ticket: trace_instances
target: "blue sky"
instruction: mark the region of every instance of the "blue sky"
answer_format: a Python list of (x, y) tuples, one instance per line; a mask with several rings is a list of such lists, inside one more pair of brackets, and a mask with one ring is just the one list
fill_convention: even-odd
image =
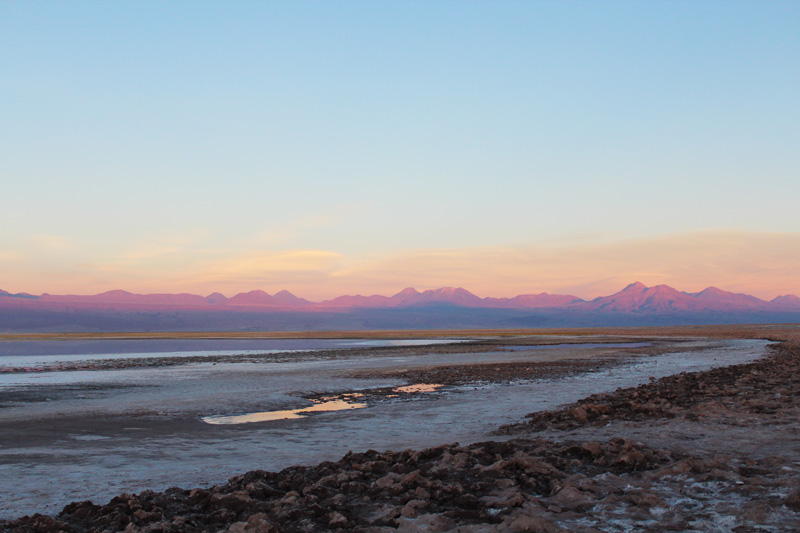
[[(0, 172), (5, 200), (0, 216), (0, 279), (7, 290), (92, 292), (114, 288), (143, 290), (272, 289), (291, 288), (310, 297), (357, 289), (357, 279), (367, 280), (362, 292), (378, 292), (413, 284), (437, 284), (459, 279), (452, 253), (469, 263), (477, 255), (499, 247), (522, 256), (515, 268), (522, 272), (548, 249), (582, 250), (698, 235), (736, 234), (751, 243), (761, 234), (789, 239), (770, 253), (783, 257), (800, 232), (800, 158), (800, 4), (791, 2), (3, 2), (0, 6)], [(619, 274), (599, 271), (556, 281), (534, 271), (500, 285), (484, 284), (484, 292), (570, 289)], [(398, 256), (409, 264), (392, 279), (366, 274)], [(719, 265), (733, 284), (747, 290), (756, 274)], [(451, 257), (435, 267), (416, 264), (408, 257), (442, 252)], [(623, 275), (647, 274), (632, 252)], [(293, 258), (283, 270), (273, 268), (281, 256)], [(495, 267), (474, 278), (502, 277)]]

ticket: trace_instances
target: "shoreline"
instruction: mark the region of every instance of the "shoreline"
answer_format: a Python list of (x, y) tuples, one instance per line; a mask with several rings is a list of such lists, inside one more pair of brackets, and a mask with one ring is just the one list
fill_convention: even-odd
[[(289, 531), (355, 529), (366, 531), (390, 531), (382, 528), (407, 528), (420, 527), (426, 524), (444, 531), (456, 526), (469, 528), (482, 527), (495, 527), (499, 530), (513, 530), (534, 525), (542, 530), (563, 527), (573, 530), (590, 530), (588, 522), (582, 526), (580, 520), (589, 520), (595, 507), (616, 508), (620, 516), (614, 519), (636, 523), (643, 529), (659, 529), (647, 521), (669, 529), (694, 527), (669, 500), (679, 480), (668, 476), (684, 476), (682, 483), (694, 475), (710, 475), (722, 478), (709, 480), (719, 484), (728, 479), (733, 487), (746, 486), (754, 495), (758, 490), (775, 492), (776, 486), (785, 481), (774, 476), (763, 483), (751, 481), (754, 476), (743, 475), (753, 469), (772, 475), (773, 470), (785, 473), (784, 467), (794, 468), (792, 462), (800, 451), (792, 451), (782, 462), (762, 457), (750, 457), (756, 466), (741, 465), (736, 458), (710, 458), (698, 453), (690, 453), (680, 446), (681, 442), (706, 442), (695, 435), (683, 441), (675, 435), (665, 439), (660, 435), (690, 431), (683, 426), (693, 423), (703, 428), (710, 428), (729, 439), (732, 434), (730, 426), (744, 431), (743, 437), (747, 436), (747, 429), (759, 422), (758, 413), (747, 413), (750, 418), (739, 416), (738, 423), (743, 426), (732, 426), (730, 420), (737, 418), (729, 412), (722, 413), (718, 406), (699, 415), (697, 405), (682, 412), (660, 410), (647, 406), (646, 416), (629, 420), (614, 412), (613, 401), (609, 410), (593, 418), (594, 412), (590, 409), (577, 409), (587, 403), (600, 405), (596, 398), (589, 398), (550, 413), (558, 413), (572, 421), (569, 427), (554, 422), (535, 427), (517, 428), (499, 439), (516, 439), (504, 449), (498, 441), (460, 446), (443, 446), (438, 452), (420, 451), (421, 455), (432, 454), (430, 460), (418, 461), (413, 465), (421, 467), (404, 473), (400, 471), (409, 468), (406, 452), (351, 454), (348, 463), (347, 457), (332, 465), (326, 463), (313, 467), (292, 467), (277, 473), (249, 473), (232, 479), (228, 485), (202, 489), (211, 500), (225, 500), (234, 495), (246, 503), (232, 506), (213, 504), (214, 509), (206, 508), (198, 518), (201, 508), (191, 502), (190, 493), (201, 494), (196, 491), (149, 493), (136, 498), (127, 496), (103, 507), (72, 504), (66, 508), (60, 519), (39, 517), (0, 523), (3, 530), (16, 531), (23, 527), (46, 528), (60, 526), (78, 527), (76, 531), (87, 530), (90, 517), (107, 521), (110, 507), (120, 510), (127, 505), (129, 519), (125, 526), (131, 525), (134, 531), (180, 531), (193, 529), (215, 531), (236, 526), (230, 531), (266, 530), (270, 529), (252, 529), (258, 527)], [(388, 467), (379, 469), (383, 476), (377, 477), (351, 494), (335, 483), (325, 489), (329, 492), (343, 491), (349, 495), (345, 502), (335, 498), (329, 502), (325, 498), (309, 499), (316, 489), (310, 488), (322, 482), (320, 477), (314, 482), (314, 473), (321, 469), (342, 475), (353, 472), (356, 464), (365, 464), (376, 461), (388, 463)], [(774, 383), (788, 377), (781, 373), (780, 365), (794, 364), (799, 349), (788, 338), (796, 335), (797, 328), (785, 328), (779, 335), (784, 336), (784, 343), (773, 349), (768, 359), (726, 368), (726, 376), (745, 375), (752, 369), (762, 367), (770, 372)], [(791, 489), (781, 500), (766, 498), (768, 509), (759, 521), (754, 510), (749, 517), (737, 518), (743, 524), (766, 524), (778, 530), (789, 530), (797, 524)], [(488, 448), (496, 448), (501, 458), (493, 462), (503, 461), (516, 464), (526, 457), (549, 465), (547, 474), (528, 472), (527, 467), (502, 465), (487, 473), (490, 466), (483, 457)], [(668, 378), (662, 378), (651, 383), (620, 393), (607, 393), (608, 398), (624, 398), (619, 402), (626, 405), (632, 401), (627, 395), (656, 386), (656, 399), (666, 391), (678, 387)], [(278, 494), (259, 495), (234, 480), (241, 478), (256, 478), (261, 475), (259, 483), (268, 483)], [(735, 397), (736, 389), (731, 384), (727, 396), (724, 388), (719, 391), (710, 388), (697, 404), (705, 408), (722, 398)], [(744, 401), (762, 400), (769, 404), (768, 392), (758, 388), (758, 382), (738, 382), (734, 380), (733, 384), (750, 387)], [(621, 487), (611, 487), (620, 480), (642, 484), (635, 496), (617, 494), (618, 501), (607, 500)], [(300, 470), (311, 485), (285, 490), (280, 488), (287, 475), (294, 478)], [(425, 479), (425, 483), (412, 485), (408, 490), (401, 478), (391, 476), (392, 472), (406, 476), (417, 472)], [(525, 367), (515, 364), (499, 368), (494, 380), (520, 372)], [(534, 490), (521, 482), (521, 476), (531, 479), (548, 478), (547, 490), (539, 486)], [(795, 416), (793, 395), (787, 393), (783, 401), (792, 405), (780, 407), (787, 417)], [(454, 486), (461, 485), (461, 494), (437, 494), (436, 490), (446, 486), (448, 481)], [(467, 382), (490, 367), (504, 365), (493, 365), (483, 368), (478, 365), (462, 365), (463, 369), (472, 367), (473, 375), (462, 379)], [(203, 523), (202, 515), (217, 513), (217, 518), (226, 517), (222, 522)], [(376, 507), (392, 507), (381, 517), (368, 519)], [(493, 487), (481, 487), (469, 485), (465, 477), (487, 478), (469, 483), (485, 482)], [(699, 383), (714, 378), (714, 370), (699, 373)], [(675, 468), (686, 470), (685, 464), (691, 464), (687, 472), (663, 474), (664, 469)], [(303, 523), (298, 517), (308, 511), (311, 522)], [(415, 377), (420, 379), (434, 368), (418, 370), (424, 373)], [(656, 445), (659, 438), (667, 445), (665, 450)], [(594, 494), (606, 494), (602, 500), (589, 497)], [(570, 462), (579, 461), (583, 465), (563, 466)], [(770, 335), (774, 337), (777, 329), (768, 327)], [(637, 498), (650, 504), (631, 503)], [(705, 445), (710, 447), (715, 438), (710, 437)], [(578, 484), (573, 478), (579, 474), (583, 477)], [(800, 481), (800, 478), (789, 476), (789, 482)], [(725, 451), (725, 447), (716, 442), (717, 449)], [(461, 472), (471, 463), (470, 472)], [(594, 492), (588, 489), (587, 483), (595, 487)], [(624, 413), (639, 412), (632, 408)], [(497, 506), (498, 502), (506, 502), (505, 506)], [(723, 419), (728, 422), (718, 423), (716, 419)], [(323, 514), (318, 509), (321, 505), (325, 509)], [(776, 519), (775, 512), (784, 513)], [(492, 485), (505, 479), (500, 486)], [(511, 491), (510, 480), (516, 489)], [(713, 473), (715, 469), (726, 474)], [(144, 519), (144, 513), (153, 514)], [(719, 336), (730, 332), (717, 332)], [(611, 481), (598, 480), (598, 476)], [(431, 470), (442, 474), (432, 475)], [(727, 406), (728, 411), (737, 406)], [(630, 465), (630, 457), (636, 458)], [(437, 480), (445, 484), (439, 487)], [(509, 479), (507, 470), (513, 474)], [(657, 471), (662, 473), (652, 478)], [(407, 496), (413, 488), (414, 494)], [(158, 512), (162, 516), (156, 521)]]
[(107, 332), (52, 332), (0, 333), (0, 341), (49, 340), (85, 340), (100, 339), (104, 340), (145, 339), (393, 339), (451, 337), (492, 337), (501, 338), (519, 336), (537, 337), (544, 336), (637, 336), (646, 335), (655, 336), (662, 335), (670, 337), (685, 336), (710, 336), (726, 338), (748, 338), (753, 335), (768, 334), (776, 328), (800, 330), (800, 324), (744, 324), (722, 325), (703, 325), (666, 326), (543, 328), (471, 329), (442, 329), (374, 330), (270, 331), (199, 331)]
[[(604, 341), (596, 338), (594, 343), (564, 342), (568, 339), (545, 339), (515, 338), (505, 339), (479, 339), (432, 342), (439, 339), (430, 338), (431, 344), (373, 346), (311, 349), (278, 349), (257, 353), (236, 353), (237, 349), (229, 349), (233, 354), (215, 355), (161, 355), (153, 352), (150, 357), (128, 357), (123, 353), (116, 357), (92, 358), (95, 354), (89, 354), (79, 360), (48, 363), (41, 363), (37, 366), (2, 366), (2, 356), (0, 356), (0, 374), (20, 374), (42, 372), (61, 372), (165, 367), (194, 364), (217, 364), (293, 362), (297, 361), (378, 356), (411, 356), (429, 353), (478, 353), (498, 351), (506, 351), (511, 347), (522, 345), (537, 348), (553, 348), (574, 346), (579, 349), (585, 344), (611, 347), (624, 354), (627, 348), (616, 344), (641, 344), (642, 338), (624, 337), (608, 338)], [(658, 343), (659, 339), (649, 338), (644, 339), (648, 345)], [(36, 356), (24, 356), (33, 362)], [(187, 354), (194, 350), (186, 350)], [(259, 350), (246, 350), (251, 352)]]

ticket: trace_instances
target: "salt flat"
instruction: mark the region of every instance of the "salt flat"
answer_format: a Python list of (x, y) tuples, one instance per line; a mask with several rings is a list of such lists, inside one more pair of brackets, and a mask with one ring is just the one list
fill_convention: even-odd
[[(349, 450), (422, 448), (448, 442), (468, 443), (486, 439), (501, 424), (516, 422), (532, 410), (551, 409), (594, 393), (647, 382), (650, 378), (750, 361), (763, 355), (767, 341), (592, 337), (586, 347), (579, 344), (588, 339), (559, 337), (559, 346), (537, 346), (543, 339), (484, 339), (485, 344), (346, 351), (271, 362), (209, 362), (132, 368), (14, 374), (3, 375), (0, 447), (0, 477), (11, 481), (0, 488), (1, 518), (36, 512), (54, 513), (70, 501), (90, 499), (102, 503), (118, 493), (161, 490), (170, 486), (195, 487), (220, 483), (232, 475), (254, 469), (279, 470), (288, 466), (338, 459)], [(236, 425), (214, 425), (203, 422), (202, 417), (310, 407), (314, 395), (377, 390), (409, 384), (397, 372), (491, 364), (531, 364), (530, 368), (555, 363), (574, 364), (577, 371), (531, 379), (530, 374), (500, 382), (490, 379), (448, 384), (429, 393), (374, 396), (364, 409), (319, 413), (298, 419)]]

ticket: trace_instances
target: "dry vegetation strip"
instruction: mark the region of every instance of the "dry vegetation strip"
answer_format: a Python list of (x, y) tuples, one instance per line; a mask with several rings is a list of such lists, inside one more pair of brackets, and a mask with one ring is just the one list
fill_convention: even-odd
[(12, 333), (0, 334), (0, 340), (10, 341), (21, 340), (80, 340), (103, 339), (404, 339), (455, 338), (536, 336), (643, 336), (737, 338), (771, 338), (778, 340), (793, 335), (800, 336), (800, 325), (714, 325), (647, 327), (509, 329), (439, 329), (435, 330), (315, 331), (256, 331), (176, 332), (117, 332), (95, 333), (72, 332), (56, 333)]

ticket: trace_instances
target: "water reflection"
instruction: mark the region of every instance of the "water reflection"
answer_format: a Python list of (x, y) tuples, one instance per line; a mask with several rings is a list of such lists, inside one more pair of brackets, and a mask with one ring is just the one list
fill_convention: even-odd
[(242, 415), (228, 416), (213, 416), (203, 417), (202, 420), (207, 423), (217, 425), (226, 425), (270, 421), (305, 418), (309, 413), (357, 409), (367, 407), (367, 403), (352, 403), (345, 400), (333, 400), (316, 403), (315, 405), (306, 408), (293, 410), (273, 411), (250, 413)]
[(217, 425), (228, 425), (305, 418), (309, 413), (338, 411), (364, 408), (369, 405), (362, 401), (368, 397), (374, 400), (381, 397), (390, 399), (412, 394), (435, 392), (443, 386), (442, 384), (412, 384), (405, 386), (392, 388), (387, 391), (383, 389), (373, 391), (355, 392), (349, 392), (335, 395), (323, 396), (311, 400), (315, 405), (301, 409), (258, 412), (239, 415), (214, 415), (200, 418), (207, 423)]
[(440, 384), (411, 384), (413, 385), (404, 386), (393, 389), (394, 392), (403, 393), (416, 393), (435, 392), (444, 385)]

